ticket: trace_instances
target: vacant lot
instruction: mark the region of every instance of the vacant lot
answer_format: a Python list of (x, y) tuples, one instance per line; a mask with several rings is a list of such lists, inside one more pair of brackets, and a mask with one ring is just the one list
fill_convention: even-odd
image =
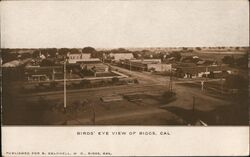
[(206, 60), (218, 61), (220, 63), (222, 58), (226, 56), (232, 56), (236, 59), (241, 57), (245, 54), (244, 52), (237, 54), (235, 54), (231, 53), (233, 54), (219, 53), (212, 53), (212, 55), (210, 51), (209, 53), (207, 52), (190, 52), (186, 53), (182, 53), (180, 54), (184, 57), (191, 56), (198, 56), (198, 57), (203, 59)]

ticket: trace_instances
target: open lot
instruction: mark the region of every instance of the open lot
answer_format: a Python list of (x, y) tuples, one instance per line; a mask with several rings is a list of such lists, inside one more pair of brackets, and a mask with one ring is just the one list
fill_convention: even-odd
[(226, 52), (228, 51), (224, 52), (215, 52), (207, 51), (209, 52), (203, 51), (205, 52), (192, 52), (184, 53), (180, 54), (184, 57), (191, 56), (198, 56), (200, 58), (207, 60), (211, 60), (221, 62), (221, 59), (222, 61), (223, 57), (228, 56), (232, 56), (236, 59), (237, 58), (243, 57), (242, 56), (247, 53), (247, 51), (245, 52)]

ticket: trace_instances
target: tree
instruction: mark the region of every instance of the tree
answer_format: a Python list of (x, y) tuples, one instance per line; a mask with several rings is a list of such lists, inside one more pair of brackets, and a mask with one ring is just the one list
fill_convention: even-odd
[(181, 57), (182, 57), (180, 52), (173, 52), (168, 56), (170, 57), (174, 57), (176, 61), (180, 61)]
[(163, 58), (163, 54), (161, 53), (154, 53), (153, 56), (153, 58), (158, 59), (162, 59)]
[(79, 53), (79, 50), (77, 48), (73, 48), (69, 50), (71, 53)]
[(2, 50), (1, 54), (2, 56), (3, 63), (10, 62), (8, 61), (16, 60), (18, 55), (17, 53), (10, 52), (7, 50), (8, 51)]
[(58, 50), (59, 55), (64, 56), (66, 56), (69, 51), (69, 49), (67, 48), (62, 48)]
[(34, 58), (38, 58), (40, 54), (40, 51), (39, 50), (35, 50), (32, 54), (33, 59)]
[(48, 51), (45, 49), (40, 49), (41, 54), (42, 54), (46, 57), (48, 57)]
[(93, 51), (91, 54), (91, 58), (103, 58), (103, 53), (98, 51)]
[(124, 48), (119, 48), (117, 49), (113, 49), (112, 48), (111, 53), (129, 53), (130, 51)]
[(194, 48), (199, 51), (203, 50), (199, 47)]
[(151, 58), (151, 54), (152, 56), (153, 54), (154, 53), (149, 50), (145, 50), (145, 49), (141, 51), (142, 58), (147, 59)]
[(21, 59), (25, 59), (30, 58), (33, 56), (31, 54), (27, 52), (28, 53), (22, 53), (21, 55)]
[(57, 49), (55, 48), (51, 48), (47, 49), (47, 52), (49, 56), (53, 58), (56, 57)]
[(55, 64), (53, 60), (51, 59), (45, 59), (41, 61), (40, 66), (54, 66)]
[(136, 51), (132, 52), (132, 53), (135, 59), (136, 58), (137, 59), (141, 57), (140, 52)]
[(187, 47), (183, 47), (182, 49), (183, 51), (187, 51), (189, 49)]
[(235, 64), (240, 67), (244, 68), (248, 68), (248, 56), (246, 53), (245, 55), (237, 59), (235, 59)]
[(82, 49), (82, 53), (90, 53), (91, 54), (91, 58), (96, 58), (101, 57), (99, 55), (93, 47), (85, 47)]
[(83, 53), (91, 53), (95, 51), (97, 51), (92, 47), (84, 47), (82, 50)]

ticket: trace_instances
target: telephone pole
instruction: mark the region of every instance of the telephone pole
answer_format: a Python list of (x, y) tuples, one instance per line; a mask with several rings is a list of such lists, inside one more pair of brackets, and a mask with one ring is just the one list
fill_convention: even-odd
[(193, 116), (195, 112), (195, 96), (193, 96), (193, 108), (192, 106)]
[(204, 89), (204, 81), (201, 81), (201, 91), (205, 90)]
[(221, 78), (220, 76), (221, 82), (221, 92), (223, 95), (223, 75), (222, 68), (222, 64), (220, 64)]
[(64, 65), (64, 110), (66, 111), (67, 104), (66, 93), (66, 61), (67, 61), (65, 58)]
[(205, 74), (206, 78), (206, 82), (207, 81), (208, 71), (208, 67), (206, 65), (206, 76)]
[(129, 60), (130, 64), (130, 75), (131, 73), (131, 60)]
[(169, 88), (170, 92), (172, 92), (172, 67), (170, 70), (170, 75)]
[(92, 114), (92, 116), (91, 120), (94, 126), (96, 123), (96, 114), (95, 109), (93, 105), (94, 104), (90, 104), (93, 116)]

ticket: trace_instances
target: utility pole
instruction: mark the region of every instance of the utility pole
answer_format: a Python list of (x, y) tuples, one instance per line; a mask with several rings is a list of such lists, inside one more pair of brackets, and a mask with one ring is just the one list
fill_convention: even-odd
[(131, 73), (131, 60), (129, 60), (130, 64), (130, 75)]
[(93, 104), (90, 104), (92, 111), (93, 114), (91, 119), (93, 123), (94, 126), (96, 122), (96, 114)]
[(221, 92), (223, 95), (223, 75), (222, 68), (222, 64), (220, 64), (221, 78)]
[(201, 91), (205, 90), (204, 89), (204, 81), (201, 81)]
[(172, 67), (170, 70), (170, 75), (169, 88), (169, 89), (172, 94)]
[(52, 75), (52, 79), (54, 82), (55, 78), (55, 69), (53, 67)]
[(207, 79), (208, 71), (208, 67), (206, 65), (206, 81)]
[(195, 109), (195, 96), (193, 96), (193, 100), (192, 109), (192, 114), (191, 119), (192, 117), (191, 121), (191, 124), (194, 124), (196, 120)]
[(95, 126), (96, 120), (95, 109), (94, 111), (93, 109), (93, 123)]
[(193, 116), (195, 112), (195, 96), (193, 96), (193, 108), (192, 106)]
[(67, 104), (66, 95), (66, 60), (65, 58), (64, 65), (64, 110), (66, 111)]

